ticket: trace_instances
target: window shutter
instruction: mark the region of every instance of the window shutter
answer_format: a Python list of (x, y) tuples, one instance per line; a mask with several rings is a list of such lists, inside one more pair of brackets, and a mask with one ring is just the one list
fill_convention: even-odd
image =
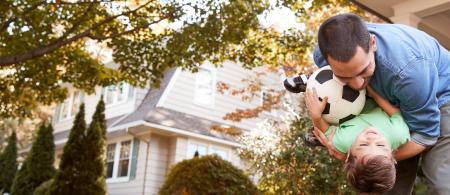
[(136, 176), (138, 156), (139, 150), (139, 139), (135, 138), (133, 140), (132, 157), (131, 161), (130, 176), (130, 180), (134, 180)]

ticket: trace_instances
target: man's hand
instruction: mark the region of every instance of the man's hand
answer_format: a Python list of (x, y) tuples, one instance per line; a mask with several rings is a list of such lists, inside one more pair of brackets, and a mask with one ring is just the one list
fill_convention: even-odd
[(314, 88), (312, 89), (307, 89), (306, 93), (305, 98), (306, 105), (310, 114), (310, 115), (313, 120), (318, 119), (322, 117), (322, 113), (325, 108), (328, 98), (329, 97), (323, 97), (325, 98), (321, 101), (319, 100), (316, 89)]
[(328, 150), (331, 156), (332, 156), (339, 160), (344, 161), (346, 160), (346, 155), (343, 153), (339, 151), (332, 145), (332, 141), (335, 133), (336, 132), (336, 128), (334, 128), (331, 134), (329, 139), (326, 137), (324, 133), (315, 127), (313, 132), (316, 137)]

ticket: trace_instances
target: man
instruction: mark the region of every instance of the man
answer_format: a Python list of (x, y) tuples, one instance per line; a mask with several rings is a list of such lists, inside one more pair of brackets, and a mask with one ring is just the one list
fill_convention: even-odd
[(397, 171), (396, 183), (390, 194), (411, 194), (413, 187), (420, 155), (416, 155), (422, 152), (422, 169), (427, 179), (429, 194), (450, 194), (450, 186), (448, 182), (450, 175), (450, 53), (437, 42), (434, 38), (419, 30), (402, 25), (394, 24), (366, 24), (357, 16), (353, 14), (342, 14), (330, 18), (321, 25), (318, 36), (319, 46), (314, 53), (314, 60), (319, 67), (329, 64), (336, 76), (343, 82), (355, 89), (361, 89), (371, 85), (373, 89), (399, 108), (411, 132), (411, 141), (399, 148), (395, 155), (396, 160), (408, 159), (397, 164)]

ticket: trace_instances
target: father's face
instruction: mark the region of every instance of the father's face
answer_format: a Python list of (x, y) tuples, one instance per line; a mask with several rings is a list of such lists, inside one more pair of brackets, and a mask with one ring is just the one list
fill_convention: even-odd
[(328, 61), (336, 77), (343, 82), (347, 84), (354, 89), (359, 90), (363, 89), (368, 86), (370, 79), (374, 73), (375, 67), (375, 60), (374, 53), (376, 50), (376, 45), (373, 36), (371, 46), (367, 54), (360, 46), (357, 46), (356, 52), (354, 56), (347, 62), (342, 62), (335, 60), (331, 57), (328, 57)]

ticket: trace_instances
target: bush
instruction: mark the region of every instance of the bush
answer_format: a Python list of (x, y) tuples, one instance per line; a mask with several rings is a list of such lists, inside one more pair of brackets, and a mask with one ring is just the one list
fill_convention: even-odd
[(243, 172), (243, 171), (233, 166), (230, 162), (226, 161), (215, 155), (210, 156), (196, 157), (192, 159), (183, 161), (177, 164), (171, 169), (165, 182), (160, 191), (160, 195), (187, 194), (258, 194), (257, 188)]

